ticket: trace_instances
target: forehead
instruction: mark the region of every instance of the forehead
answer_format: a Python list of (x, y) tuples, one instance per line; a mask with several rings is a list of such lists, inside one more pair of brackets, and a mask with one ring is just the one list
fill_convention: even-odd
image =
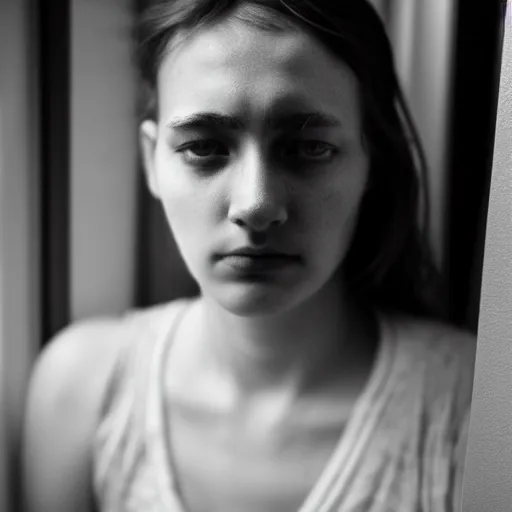
[(191, 114), (199, 109), (243, 110), (251, 112), (262, 112), (277, 105), (299, 103), (324, 110), (356, 122), (358, 117), (358, 89), (356, 77), (345, 63), (334, 56), (307, 32), (302, 30), (264, 31), (236, 19), (230, 19), (203, 29), (191, 37), (170, 46), (159, 70), (158, 85), (160, 110), (163, 115)]

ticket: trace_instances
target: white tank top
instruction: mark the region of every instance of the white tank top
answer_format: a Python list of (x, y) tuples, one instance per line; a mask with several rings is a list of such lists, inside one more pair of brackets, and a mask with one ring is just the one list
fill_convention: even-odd
[[(380, 344), (372, 372), (328, 463), (298, 512), (459, 512), (462, 492), (462, 480), (468, 430), (476, 344), (473, 335), (436, 322), (401, 316), (380, 316)], [(132, 339), (119, 360), (105, 399), (93, 449), (93, 481), (95, 497), (100, 512), (189, 512), (182, 502), (173, 470), (172, 451), (166, 437), (164, 400), (162, 395), (165, 354), (172, 343), (173, 333), (189, 303), (187, 298), (167, 304), (128, 313), (123, 320), (123, 332)]]

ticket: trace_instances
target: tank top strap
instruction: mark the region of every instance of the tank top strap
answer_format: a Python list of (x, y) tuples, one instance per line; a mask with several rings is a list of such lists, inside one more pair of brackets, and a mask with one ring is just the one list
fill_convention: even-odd
[(166, 412), (165, 385), (165, 363), (169, 357), (168, 353), (172, 348), (177, 331), (182, 322), (183, 317), (187, 314), (189, 304), (185, 303), (174, 315), (170, 327), (165, 330), (160, 342), (155, 347), (150, 371), (145, 392), (145, 413), (144, 424), (145, 428), (144, 437), (146, 444), (146, 456), (151, 475), (151, 485), (153, 492), (152, 504), (159, 510), (163, 510), (175, 512), (186, 512), (183, 506), (176, 479), (171, 457), (165, 418)]
[(122, 317), (119, 335), (127, 338), (119, 354), (103, 400), (98, 424), (93, 443), (93, 488), (96, 499), (101, 505), (101, 510), (116, 510), (121, 503), (139, 462), (144, 455), (147, 431), (149, 390), (151, 385), (155, 356), (166, 341), (178, 314), (188, 300), (182, 299), (145, 309), (134, 309), (127, 312)]

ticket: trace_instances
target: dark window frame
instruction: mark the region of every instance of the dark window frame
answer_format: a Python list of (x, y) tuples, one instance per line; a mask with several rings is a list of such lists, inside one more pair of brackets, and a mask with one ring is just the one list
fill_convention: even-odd
[(52, 2), (37, 1), (39, 31), (38, 35), (39, 41), (41, 164), (41, 285), (42, 345), (70, 322), (69, 292), (70, 212), (69, 196), (70, 174), (70, 143), (71, 115), (70, 96), (71, 44), (71, 6), (69, 0), (52, 0)]

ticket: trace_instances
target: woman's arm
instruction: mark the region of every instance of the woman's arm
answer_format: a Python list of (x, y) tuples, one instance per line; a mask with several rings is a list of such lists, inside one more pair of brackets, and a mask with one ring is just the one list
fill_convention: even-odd
[(91, 490), (91, 454), (92, 440), (97, 424), (100, 404), (119, 349), (119, 344), (116, 340), (114, 324), (108, 320), (84, 323), (67, 328), (52, 341), (38, 358), (30, 381), (25, 415), (22, 452), (23, 498), (25, 512), (93, 512), (93, 498)]

